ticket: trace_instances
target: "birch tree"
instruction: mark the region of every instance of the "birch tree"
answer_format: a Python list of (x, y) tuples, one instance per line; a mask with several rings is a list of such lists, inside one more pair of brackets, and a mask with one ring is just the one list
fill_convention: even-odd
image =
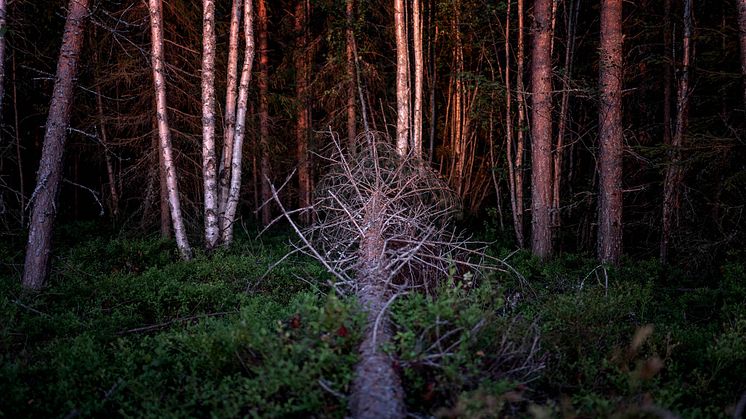
[(166, 175), (166, 181), (169, 205), (174, 235), (176, 239), (178, 249), (182, 259), (191, 259), (192, 253), (188, 240), (182, 217), (179, 194), (176, 167), (173, 157), (172, 143), (168, 119), (168, 110), (166, 94), (165, 67), (163, 44), (162, 0), (149, 0), (150, 25), (151, 29), (151, 56), (156, 105), (156, 112), (160, 150)]
[(78, 71), (79, 59), (82, 47), (85, 22), (88, 16), (88, 0), (70, 0), (66, 20), (46, 127), (36, 186), (32, 196), (33, 206), (30, 223), (22, 283), (25, 288), (39, 291), (45, 284), (50, 267), (52, 233), (57, 212), (57, 198), (62, 178), (63, 156), (74, 96), (75, 79)]
[(407, 30), (406, 7), (404, 0), (394, 0), (394, 17), (396, 53), (396, 87), (397, 109), (396, 141), (398, 154), (402, 156), (407, 154), (409, 150), (410, 126), (410, 105), (409, 72), (409, 52)]
[(214, 83), (216, 38), (215, 33), (215, 7), (214, 0), (203, 0), (203, 49), (201, 77), (202, 99), (202, 129), (203, 133), (202, 152), (202, 159), (204, 198), (204, 222), (205, 246), (208, 250), (212, 249), (217, 245), (219, 236), (218, 211), (217, 166), (215, 147), (215, 127), (216, 123), (215, 110), (215, 87)]

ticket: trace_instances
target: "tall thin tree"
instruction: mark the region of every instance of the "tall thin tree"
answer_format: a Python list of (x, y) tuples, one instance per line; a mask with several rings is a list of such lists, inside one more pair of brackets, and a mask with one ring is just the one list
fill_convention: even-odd
[(173, 230), (181, 257), (185, 259), (191, 259), (192, 253), (188, 240), (182, 217), (176, 168), (173, 153), (170, 129), (168, 119), (168, 111), (166, 89), (163, 28), (163, 11), (162, 0), (149, 0), (150, 25), (151, 29), (151, 55), (156, 107), (156, 113), (160, 150), (162, 157), (162, 163), (165, 171), (169, 205)]
[(414, 66), (413, 70), (414, 74), (414, 93), (413, 102), (412, 142), (413, 154), (418, 159), (422, 157), (423, 117), (423, 98), (424, 76), (423, 34), (422, 9), (422, 0), (413, 0), (412, 7), (412, 28)]
[(346, 60), (347, 94), (347, 123), (348, 145), (349, 150), (354, 150), (356, 138), (356, 95), (355, 72), (354, 47), (354, 0), (346, 0)]
[(662, 234), (660, 246), (660, 260), (664, 263), (668, 263), (670, 242), (672, 234), (673, 222), (678, 210), (680, 202), (680, 189), (683, 175), (682, 158), (681, 154), (688, 125), (688, 115), (690, 91), (689, 81), (690, 75), (690, 67), (692, 59), (692, 45), (693, 23), (692, 14), (693, 0), (684, 0), (683, 20), (682, 59), (677, 88), (676, 109), (676, 120), (672, 138), (668, 153), (668, 164), (666, 168), (663, 188), (662, 225)]
[(600, 65), (599, 84), (601, 93), (599, 115), (599, 169), (598, 230), (598, 259), (604, 263), (618, 264), (622, 250), (622, 163), (623, 141), (622, 112), (622, 90), (623, 72), (622, 49), (623, 44), (622, 21), (622, 0), (603, 0), (601, 6)]
[(410, 112), (409, 53), (409, 46), (407, 32), (406, 5), (404, 0), (394, 0), (394, 21), (396, 52), (396, 86), (397, 108), (396, 142), (398, 151), (400, 155), (406, 155), (409, 149), (410, 129)]
[(548, 259), (552, 252), (551, 228), (550, 221), (551, 197), (551, 170), (552, 158), (551, 154), (552, 136), (552, 66), (550, 49), (551, 45), (551, 38), (552, 0), (536, 0), (534, 6), (534, 15), (532, 49), (532, 105), (531, 132), (532, 139), (531, 146), (532, 168), (532, 252), (541, 259)]
[(233, 231), (240, 195), (242, 172), (243, 143), (245, 138), (246, 118), (248, 111), (248, 103), (249, 89), (255, 52), (253, 25), (253, 0), (246, 0), (244, 4), (244, 12), (243, 16), (244, 26), (245, 48), (237, 101), (236, 120), (231, 160), (230, 188), (224, 215), (221, 219), (221, 241), (223, 245), (230, 245), (233, 239)]
[(741, 55), (741, 71), (743, 87), (743, 104), (746, 108), (746, 0), (737, 0), (739, 32), (739, 36)]
[(214, 0), (203, 0), (203, 45), (201, 79), (202, 99), (202, 129), (203, 133), (202, 150), (202, 159), (204, 198), (204, 222), (205, 248), (210, 251), (217, 245), (219, 237), (218, 205), (217, 170), (215, 146), (215, 129), (216, 125), (215, 104), (215, 54), (216, 46), (215, 23), (215, 5)]
[(261, 220), (263, 225), (268, 225), (271, 220), (270, 204), (271, 196), (271, 186), (268, 179), (270, 175), (269, 140), (269, 101), (268, 103), (269, 75), (268, 36), (268, 15), (266, 5), (266, 0), (258, 0), (257, 12), (258, 16), (259, 31), (258, 38), (259, 60), (259, 72), (257, 81), (259, 92), (259, 107), (260, 129), (259, 147), (261, 156), (260, 159), (260, 166), (261, 198), (263, 203), (261, 211)]
[(88, 0), (70, 0), (57, 67), (54, 86), (49, 111), (35, 190), (32, 197), (33, 203), (24, 267), (23, 286), (28, 289), (39, 290), (44, 286), (48, 275), (50, 264), (52, 233), (57, 211), (56, 203), (62, 176), (64, 150), (74, 95), (75, 80), (78, 70), (79, 59), (82, 47), (85, 22), (88, 16)]
[[(298, 164), (298, 203), (300, 208), (308, 208), (311, 204), (311, 182), (309, 144), (310, 114), (308, 92), (310, 58), (308, 48), (308, 24), (309, 4), (308, 0), (297, 0), (295, 12), (295, 28), (297, 39), (297, 49), (295, 57), (297, 114), (296, 131), (296, 157)], [(310, 222), (310, 212), (304, 210), (300, 215), (302, 222), (306, 224)]]

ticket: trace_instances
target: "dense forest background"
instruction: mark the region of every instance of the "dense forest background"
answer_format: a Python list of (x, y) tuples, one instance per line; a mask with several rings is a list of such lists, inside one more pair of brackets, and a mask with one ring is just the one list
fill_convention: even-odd
[[(520, 415), (605, 416), (616, 414), (701, 417), (743, 414), (746, 402), (739, 376), (746, 361), (746, 248), (746, 2), (742, 0), (512, 0), (388, 0), (261, 0), (245, 1), (0, 0), (0, 118), (0, 228), (3, 283), (0, 388), (11, 397), (0, 405), (0, 415), (169, 415), (344, 416), (351, 391), (364, 387), (357, 361), (375, 355), (379, 322), (400, 394), (407, 411), (436, 416)], [(385, 217), (406, 219), (384, 246), (390, 262), (425, 249), (429, 254), (394, 269), (364, 256), (376, 253), (361, 228), (360, 244), (330, 227), (330, 212), (347, 212), (350, 231), (377, 223), (366, 205), (350, 216), (349, 185), (375, 185), (378, 178), (407, 193), (387, 195), (398, 207)], [(378, 295), (336, 288), (352, 277), (361, 288), (386, 282)], [(44, 171), (58, 164), (61, 171), (55, 190)], [(160, 382), (169, 395), (151, 400), (147, 390)], [(353, 416), (366, 411), (352, 395)], [(452, 226), (475, 240), (449, 236)], [(333, 249), (342, 242), (354, 257)]]

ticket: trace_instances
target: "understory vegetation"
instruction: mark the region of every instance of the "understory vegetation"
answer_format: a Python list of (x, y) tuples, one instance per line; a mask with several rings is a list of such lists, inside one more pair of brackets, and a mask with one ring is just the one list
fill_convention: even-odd
[[(232, 248), (180, 262), (172, 244), (159, 239), (111, 237), (92, 224), (77, 224), (60, 227), (57, 253), (49, 287), (39, 294), (25, 294), (20, 287), (19, 272), (22, 255), (13, 239), (0, 243), (0, 417), (84, 417), (109, 415), (135, 417), (345, 417), (364, 319), (355, 300), (336, 296), (328, 285), (331, 277), (316, 263), (302, 256), (292, 257), (266, 275), (268, 268), (289, 251), (287, 235), (240, 237)], [(670, 413), (682, 417), (725, 417), (733, 415), (746, 387), (746, 253), (733, 252), (718, 272), (703, 278), (661, 267), (656, 261), (628, 263), (613, 271), (580, 254), (566, 254), (544, 265), (525, 252), (512, 252), (495, 243), (489, 251), (506, 259), (519, 274), (452, 271), (432, 296), (413, 292), (398, 298), (390, 307), (395, 337), (387, 346), (403, 379), (408, 411), (419, 417), (610, 417), (655, 417)]]

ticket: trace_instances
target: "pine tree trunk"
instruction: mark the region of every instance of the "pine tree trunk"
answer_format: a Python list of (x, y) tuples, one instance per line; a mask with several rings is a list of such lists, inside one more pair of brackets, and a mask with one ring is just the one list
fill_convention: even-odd
[[(311, 206), (311, 181), (308, 146), (310, 123), (310, 114), (308, 96), (309, 61), (307, 17), (309, 13), (308, 6), (308, 0), (297, 0), (295, 15), (295, 30), (298, 37), (297, 45), (298, 49), (295, 59), (296, 79), (297, 118), (296, 131), (296, 156), (298, 163), (298, 180), (299, 208), (305, 208)], [(300, 215), (301, 221), (305, 224), (310, 223), (310, 212), (304, 210)]]
[(88, 0), (70, 0), (56, 74), (46, 127), (36, 186), (33, 196), (33, 206), (26, 252), (23, 279), (24, 289), (39, 290), (44, 286), (50, 269), (51, 241), (57, 209), (56, 203), (62, 178), (63, 156), (74, 95), (74, 86), (83, 39), (84, 27), (88, 12)]
[(171, 137), (168, 120), (166, 92), (165, 69), (163, 42), (162, 0), (149, 0), (152, 53), (152, 63), (154, 86), (156, 101), (156, 110), (160, 149), (163, 157), (163, 164), (165, 171), (169, 205), (174, 234), (181, 257), (186, 260), (191, 259), (192, 253), (186, 233), (181, 212), (180, 201), (176, 168), (173, 156)]
[(354, 0), (346, 0), (346, 17), (347, 21), (346, 38), (346, 61), (347, 91), (347, 123), (348, 145), (348, 150), (355, 150), (356, 134), (356, 95), (354, 49)]
[(396, 79), (397, 113), (396, 140), (398, 153), (403, 156), (407, 154), (409, 149), (410, 125), (410, 101), (409, 78), (409, 49), (407, 33), (406, 6), (404, 0), (394, 0), (395, 35), (396, 49)]
[(245, 137), (246, 119), (248, 108), (249, 85), (251, 78), (255, 51), (253, 27), (253, 0), (246, 0), (244, 4), (244, 13), (243, 17), (244, 23), (245, 47), (243, 66), (241, 74), (238, 96), (235, 132), (232, 151), (231, 162), (230, 187), (229, 194), (226, 205), (225, 215), (221, 220), (221, 241), (223, 245), (231, 245), (233, 238), (233, 231), (240, 195), (242, 171), (243, 144)]
[(692, 0), (684, 0), (683, 41), (682, 67), (677, 89), (676, 112), (676, 122), (668, 155), (669, 160), (664, 179), (662, 224), (662, 236), (660, 246), (660, 259), (662, 263), (667, 263), (669, 258), (669, 249), (673, 225), (673, 220), (677, 213), (680, 202), (680, 188), (683, 175), (683, 169), (681, 163), (681, 151), (688, 124), (688, 100), (690, 95), (689, 80), (689, 71), (691, 63), (693, 22), (692, 21)]
[(224, 137), (222, 153), (222, 157), (220, 160), (219, 179), (218, 208), (221, 242), (224, 238), (225, 215), (230, 193), (231, 170), (236, 123), (236, 104), (238, 93), (238, 65), (240, 21), (242, 0), (232, 0), (231, 17), (228, 50), (227, 77), (226, 98), (224, 122)]
[(219, 235), (218, 211), (217, 164), (215, 148), (215, 129), (216, 125), (215, 104), (215, 53), (216, 47), (215, 24), (215, 7), (214, 0), (203, 0), (203, 49), (201, 78), (202, 98), (202, 159), (204, 198), (204, 222), (205, 248), (210, 251), (217, 246)]
[(551, 242), (550, 214), (551, 204), (551, 166), (552, 158), (551, 154), (552, 136), (552, 74), (550, 49), (551, 39), (551, 0), (536, 0), (534, 6), (534, 19), (532, 47), (532, 112), (531, 129), (532, 141), (531, 145), (532, 169), (532, 250), (535, 255), (544, 260), (548, 259), (552, 253)]
[(525, 137), (526, 113), (524, 74), (525, 49), (524, 36), (524, 0), (518, 0), (517, 4), (518, 10), (518, 40), (517, 63), (517, 81), (516, 100), (518, 117), (517, 124), (514, 178), (515, 207), (514, 214), (514, 225), (516, 236), (518, 246), (522, 248), (525, 244), (524, 217), (524, 170), (523, 166)]
[(263, 204), (261, 212), (261, 221), (264, 226), (268, 225), (271, 220), (270, 204), (271, 198), (271, 190), (268, 178), (270, 174), (269, 145), (269, 107), (268, 98), (269, 76), (268, 37), (268, 17), (265, 0), (258, 0), (258, 9), (259, 31), (258, 45), (259, 53), (259, 70), (258, 81), (259, 95), (260, 139), (259, 143), (260, 153), (261, 197)]
[(602, 0), (601, 16), (600, 67), (599, 81), (601, 94), (599, 116), (599, 171), (598, 228), (598, 257), (601, 262), (614, 264), (618, 264), (622, 251), (622, 164), (623, 142), (622, 111), (622, 90), (623, 72), (622, 49), (623, 42), (622, 25), (622, 0)]

